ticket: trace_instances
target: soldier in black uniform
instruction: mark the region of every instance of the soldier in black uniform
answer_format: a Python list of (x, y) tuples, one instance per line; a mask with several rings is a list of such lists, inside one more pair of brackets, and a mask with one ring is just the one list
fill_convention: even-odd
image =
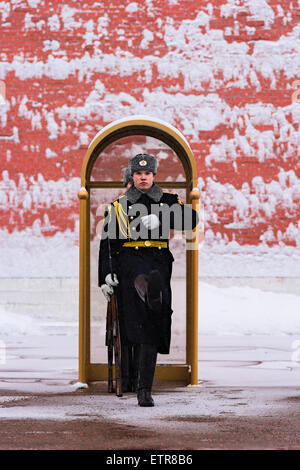
[[(171, 278), (173, 257), (169, 249), (169, 229), (186, 230), (192, 229), (197, 225), (198, 219), (197, 213), (189, 207), (183, 205), (176, 194), (166, 193), (153, 182), (157, 169), (157, 161), (153, 156), (146, 154), (138, 154), (129, 161), (129, 168), (133, 182), (132, 186), (121, 196), (107, 207), (99, 253), (99, 285), (107, 300), (115, 288), (118, 304), (121, 341), (121, 355), (123, 391), (137, 391), (138, 405), (143, 406), (154, 406), (151, 393), (156, 364), (157, 353), (168, 354), (170, 349), (172, 308), (171, 307)], [(110, 247), (114, 275), (112, 279), (108, 253), (108, 242)]]

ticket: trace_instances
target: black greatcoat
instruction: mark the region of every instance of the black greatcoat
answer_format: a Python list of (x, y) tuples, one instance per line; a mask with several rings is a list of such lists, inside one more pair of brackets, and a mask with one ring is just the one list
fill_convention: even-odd
[[(198, 214), (189, 207), (183, 205), (176, 194), (164, 193), (158, 185), (154, 184), (145, 194), (133, 186), (122, 196), (108, 206), (106, 210), (99, 252), (98, 286), (105, 284), (105, 277), (111, 271), (109, 262), (108, 237), (111, 249), (113, 272), (117, 274), (119, 285), (114, 288), (117, 296), (121, 337), (121, 343), (143, 344), (141, 343), (156, 345), (159, 353), (168, 354), (170, 349), (172, 308), (171, 307), (171, 288), (170, 284), (172, 271), (173, 256), (170, 252), (168, 242), (170, 229), (191, 229), (195, 227), (198, 221)], [(138, 274), (147, 274), (156, 269), (160, 272), (163, 282), (163, 310), (158, 314), (150, 310), (138, 295), (134, 287), (134, 280)], [(149, 247), (123, 247), (124, 242), (134, 242), (143, 240), (154, 240), (167, 243), (167, 248)], [(159, 227), (151, 231), (146, 229), (141, 222), (141, 216), (155, 213), (159, 217), (160, 223)]]

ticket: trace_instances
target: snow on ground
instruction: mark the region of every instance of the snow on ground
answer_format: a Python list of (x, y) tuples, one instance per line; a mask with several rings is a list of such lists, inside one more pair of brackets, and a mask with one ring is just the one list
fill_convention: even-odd
[[(268, 292), (248, 287), (218, 287), (199, 281), (199, 330), (202, 335), (289, 335), (300, 334), (300, 296), (286, 293)], [(48, 335), (47, 324), (52, 322), (47, 315), (47, 323), (43, 323), (38, 317), (4, 312), (0, 310), (1, 338), (19, 335)], [(58, 329), (62, 327), (63, 323), (56, 323)], [(73, 321), (77, 319), (77, 312), (75, 312)]]
[(222, 288), (199, 282), (199, 330), (201, 327), (201, 334), (232, 335), (263, 335), (300, 334), (300, 296), (283, 293), (265, 292), (258, 289), (247, 287), (232, 287)]
[(1, 367), (0, 392), (0, 419), (49, 419), (58, 420), (101, 419), (149, 428), (176, 426), (179, 418), (197, 417), (205, 422), (205, 417), (246, 416), (259, 416), (270, 415), (284, 407), (284, 401), (288, 396), (295, 397), (300, 383), (300, 362), (292, 361), (292, 347), (296, 336), (285, 335), (279, 336), (221, 336), (199, 335), (199, 387), (188, 387), (171, 384), (162, 385), (154, 383), (153, 394), (156, 406), (152, 409), (143, 409), (137, 406), (136, 394), (124, 394), (121, 399), (107, 392), (106, 383), (91, 384), (90, 389), (81, 391), (76, 389), (77, 373), (77, 337), (73, 328), (73, 336), (64, 334), (56, 327), (49, 331), (47, 336), (22, 336), (7, 341), (7, 363)]
[(37, 319), (28, 315), (17, 314), (0, 310), (0, 337), (2, 340), (8, 336), (15, 336), (33, 334), (40, 335), (45, 334), (45, 332), (38, 323)]
[(90, 391), (75, 391), (78, 378), (78, 326), (76, 321), (62, 322), (48, 320), (43, 322), (38, 317), (0, 312), (0, 419), (48, 419), (61, 420), (86, 419), (105, 419), (145, 427), (174, 426), (168, 418), (178, 416), (187, 418), (195, 416), (205, 417), (222, 416), (227, 413), (233, 416), (256, 416), (273, 413), (273, 406), (280, 407), (287, 395), (295, 396), (300, 381), (300, 296), (290, 294), (267, 292), (247, 287), (235, 287), (223, 288), (200, 282), (199, 329), (199, 388), (154, 384), (153, 393), (156, 405), (152, 411), (138, 408), (135, 394), (126, 394), (121, 398), (107, 394), (104, 382), (96, 392), (92, 383)]

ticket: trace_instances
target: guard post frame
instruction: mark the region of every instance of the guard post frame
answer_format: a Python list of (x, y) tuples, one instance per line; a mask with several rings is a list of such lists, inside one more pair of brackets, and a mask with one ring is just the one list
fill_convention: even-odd
[[(200, 192), (197, 186), (197, 172), (195, 160), (191, 149), (186, 139), (176, 128), (161, 120), (145, 116), (133, 116), (113, 122), (102, 129), (94, 138), (88, 148), (83, 160), (81, 172), (81, 187), (78, 193), (80, 204), (79, 255), (79, 369), (78, 382), (86, 385), (92, 381), (107, 381), (107, 364), (96, 364), (90, 362), (90, 227), (90, 188), (123, 188), (123, 182), (91, 181), (91, 174), (93, 166), (98, 157), (108, 145), (124, 137), (141, 135), (153, 137), (167, 144), (174, 151), (181, 161), (186, 177), (185, 182), (171, 182), (155, 181), (160, 186), (166, 188), (186, 188), (186, 203), (192, 204), (193, 209), (198, 210)], [(196, 248), (186, 251), (186, 364), (160, 364), (156, 365), (155, 380), (183, 382), (187, 385), (196, 386), (198, 381), (198, 230), (194, 229), (193, 234), (196, 238)]]

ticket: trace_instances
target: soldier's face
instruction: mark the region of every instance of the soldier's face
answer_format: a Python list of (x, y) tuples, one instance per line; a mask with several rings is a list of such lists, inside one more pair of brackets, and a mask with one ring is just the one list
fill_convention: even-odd
[(152, 172), (143, 170), (139, 170), (139, 171), (134, 172), (132, 177), (134, 183), (136, 187), (142, 191), (147, 191), (152, 186), (154, 179), (154, 175)]

